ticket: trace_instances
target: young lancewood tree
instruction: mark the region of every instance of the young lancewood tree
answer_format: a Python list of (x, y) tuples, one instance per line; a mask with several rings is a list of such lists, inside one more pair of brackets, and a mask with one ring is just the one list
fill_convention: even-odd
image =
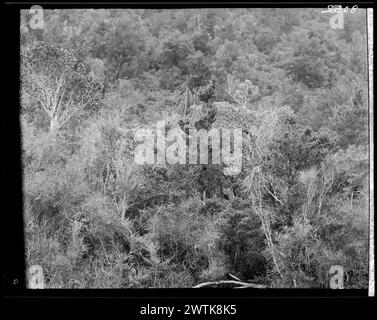
[(191, 85), (190, 84), (190, 80), (193, 78), (188, 77), (185, 82), (182, 83), (178, 88), (176, 93), (174, 97), (175, 103), (179, 114), (184, 115), (182, 116), (187, 116), (190, 110), (190, 107), (195, 104), (196, 98), (195, 92)]
[(64, 44), (49, 43), (41, 41), (36, 41), (21, 51), (21, 68), (22, 96), (33, 102), (45, 112), (49, 119), (50, 125), (50, 132), (53, 133), (63, 125), (75, 114), (81, 110), (89, 110), (97, 107), (102, 93), (102, 84), (89, 76), (89, 71), (84, 63), (74, 50), (66, 48)]

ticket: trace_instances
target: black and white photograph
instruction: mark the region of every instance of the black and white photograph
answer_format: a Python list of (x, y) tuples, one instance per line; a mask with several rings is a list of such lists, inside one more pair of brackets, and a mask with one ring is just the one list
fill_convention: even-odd
[(373, 142), (371, 128), (373, 121), (370, 78), (372, 41), (369, 9), (353, 5), (325, 5), (321, 8), (232, 8), (54, 8), (33, 4), (20, 10), (19, 41), (19, 110), (26, 287), (32, 289), (162, 289), (170, 288), (251, 289), (257, 292), (275, 289), (364, 289), (374, 296), (374, 255), (371, 261), (371, 239)]

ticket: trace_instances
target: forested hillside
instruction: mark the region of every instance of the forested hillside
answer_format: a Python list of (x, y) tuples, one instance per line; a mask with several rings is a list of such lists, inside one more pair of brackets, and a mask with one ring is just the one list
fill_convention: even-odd
[[(28, 25), (31, 15), (28, 10), (21, 11), (21, 110), (24, 194), (25, 252), (27, 265), (42, 265), (47, 288), (149, 288), (190, 287), (206, 282), (234, 279), (275, 288), (329, 288), (330, 266), (339, 265), (345, 269), (345, 288), (366, 288), (368, 284), (368, 216), (369, 192), (367, 50), (365, 9), (344, 13), (344, 30), (330, 29), (328, 14), (321, 14), (322, 9), (253, 9), (109, 10), (44, 10), (44, 29), (33, 29)], [(138, 165), (134, 160), (134, 131), (141, 128), (154, 128), (159, 120), (165, 120), (169, 128), (189, 129), (242, 128), (242, 171), (236, 175), (225, 175), (222, 164), (161, 164)]]

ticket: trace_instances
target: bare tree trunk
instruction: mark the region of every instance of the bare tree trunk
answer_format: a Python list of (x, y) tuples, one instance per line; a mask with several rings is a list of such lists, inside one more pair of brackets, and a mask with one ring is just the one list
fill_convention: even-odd
[(58, 120), (54, 117), (55, 118), (51, 118), (50, 121), (50, 133), (52, 133), (56, 132), (56, 131), (58, 128)]

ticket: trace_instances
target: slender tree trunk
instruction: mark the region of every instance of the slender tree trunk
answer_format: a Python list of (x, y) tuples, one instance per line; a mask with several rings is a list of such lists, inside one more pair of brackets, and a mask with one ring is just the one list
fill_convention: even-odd
[(50, 121), (50, 133), (52, 133), (56, 132), (56, 131), (58, 127), (58, 122), (56, 118), (51, 118)]

